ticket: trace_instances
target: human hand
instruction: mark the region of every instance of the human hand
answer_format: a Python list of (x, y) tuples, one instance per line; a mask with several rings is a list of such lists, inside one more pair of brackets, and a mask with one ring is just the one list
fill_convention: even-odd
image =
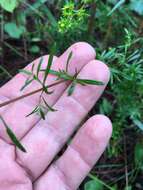
[[(55, 57), (52, 65), (52, 69), (56, 70), (65, 68), (65, 62), (71, 50), (73, 53), (69, 67), (69, 73), (74, 74), (76, 68), (79, 72), (79, 77), (103, 81), (105, 85), (101, 86), (95, 86), (91, 85), (85, 86), (77, 85), (72, 96), (67, 96), (68, 82), (59, 85), (53, 88), (54, 92), (51, 97), (44, 93), (45, 98), (49, 104), (59, 111), (47, 113), (45, 120), (41, 120), (38, 115), (32, 115), (29, 117), (24, 117), (30, 112), (37, 103), (39, 94), (31, 96), (0, 109), (0, 113), (19, 139), (26, 149), (27, 153), (24, 153), (17, 149), (12, 144), (5, 130), (5, 127), (1, 121), (0, 126), (0, 190), (76, 190), (80, 184), (97, 161), (106, 147), (112, 132), (112, 126), (110, 121), (106, 116), (100, 115), (96, 115), (90, 118), (79, 130), (63, 154), (59, 158), (55, 157), (73, 133), (95, 103), (99, 98), (108, 82), (110, 73), (108, 67), (103, 63), (101, 61), (95, 60), (95, 53), (93, 48), (88, 43), (80, 42), (73, 45), (62, 55), (59, 58)], [(3, 86), (0, 90), (0, 102), (13, 98), (33, 90), (39, 88), (39, 83), (34, 82), (22, 92), (20, 90), (27, 76), (23, 74), (17, 74), (13, 79)], [(47, 80), (48, 84), (52, 83), (56, 78), (55, 76), (49, 75)], [(44, 62), (42, 67), (45, 68), (49, 56), (44, 56)], [(32, 63), (25, 68), (27, 69), (31, 69)], [(38, 65), (39, 59), (37, 59), (34, 63)], [(40, 77), (43, 78), (42, 73), (40, 73)], [(51, 161), (55, 158), (54, 162)]]

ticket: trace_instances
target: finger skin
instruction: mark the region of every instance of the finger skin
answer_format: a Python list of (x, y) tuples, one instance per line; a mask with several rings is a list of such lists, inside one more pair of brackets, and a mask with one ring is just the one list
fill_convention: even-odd
[(28, 153), (26, 154), (22, 153), (21, 151), (17, 150), (17, 161), (25, 168), (29, 171), (31, 176), (33, 176), (33, 180), (37, 179), (48, 166), (54, 157), (58, 152), (74, 131), (79, 124), (84, 118), (88, 112), (98, 99), (102, 93), (108, 82), (110, 73), (108, 67), (104, 63), (97, 61), (93, 60), (83, 68), (79, 74), (79, 77), (84, 78), (100, 80), (104, 82), (104, 86), (94, 86), (90, 85), (86, 86), (77, 85), (75, 92), (72, 96), (67, 96), (67, 89), (63, 94), (54, 106), (58, 111), (54, 112), (49, 112), (46, 117), (46, 120), (38, 123), (22, 140), (22, 144), (26, 147)]
[(57, 181), (56, 187), (54, 187), (54, 190), (61, 190), (62, 188), (65, 190), (76, 190), (82, 181), (86, 176), (97, 161), (105, 149), (111, 136), (112, 130), (112, 125), (109, 119), (106, 117), (102, 115), (96, 115), (89, 119), (81, 128), (65, 152), (56, 162), (52, 164), (48, 170), (37, 180), (34, 185), (35, 189), (33, 190), (45, 190), (45, 186), (47, 190), (51, 190), (53, 186), (53, 181)]
[(15, 161), (15, 149), (13, 146), (9, 145), (2, 140), (0, 138), (0, 156), (1, 154), (0, 163), (0, 190), (33, 190), (32, 184), (31, 181), (27, 175), (27, 174)]
[[(36, 115), (31, 116), (28, 118), (24, 117), (31, 112), (37, 104), (39, 100), (39, 94), (37, 94), (30, 97), (24, 99), (18, 102), (14, 103), (10, 105), (9, 106), (3, 114), (4, 119), (11, 128), (18, 138), (21, 139), (40, 119), (40, 117)], [(75, 69), (79, 70), (89, 61), (95, 58), (95, 52), (93, 48), (88, 44), (83, 42), (79, 42), (74, 44), (66, 51), (66, 52), (53, 62), (52, 69), (56, 70), (65, 68), (67, 57), (68, 59), (69, 53), (69, 52), (73, 52), (69, 69), (69, 72), (72, 73)], [(20, 89), (26, 78), (26, 76), (24, 75), (18, 74), (17, 76), (5, 85), (0, 89), (0, 94), (9, 98), (10, 98), (14, 97), (41, 87), (38, 83), (34, 82), (22, 92), (20, 92)], [(54, 92), (51, 96), (44, 94), (43, 95), (47, 101), (51, 106), (55, 103), (66, 88), (68, 84), (69, 83), (63, 83), (53, 88)], [(5, 131), (5, 126), (4, 128), (3, 123), (0, 123), (0, 136), (8, 142), (10, 143), (11, 142), (8, 136)], [(49, 84), (55, 81), (56, 77), (52, 75), (48, 75), (50, 76), (47, 79), (47, 84)], [(44, 59), (43, 68), (47, 66), (46, 65), (48, 61), (48, 56), (45, 56)], [(40, 76), (42, 80), (43, 74), (41, 72)], [(36, 60), (36, 64), (38, 64), (39, 60), (40, 59)], [(31, 63), (31, 65), (26, 68), (29, 69), (32, 65)]]
[[(0, 104), (4, 102), (9, 100), (10, 99), (4, 96), (0, 95)], [(1, 115), (4, 111), (5, 110), (9, 107), (7, 106), (0, 108), (0, 113)]]

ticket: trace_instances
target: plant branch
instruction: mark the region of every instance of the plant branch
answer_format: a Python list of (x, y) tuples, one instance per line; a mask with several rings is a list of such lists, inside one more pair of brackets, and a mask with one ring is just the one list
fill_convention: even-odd
[(96, 10), (96, 2), (92, 2), (90, 6), (91, 14), (89, 18), (88, 25), (88, 33), (90, 36), (93, 32), (94, 28), (94, 22)]
[[(22, 99), (28, 97), (37, 93), (43, 90), (43, 87), (40, 88), (31, 92), (25, 94), (17, 97), (13, 99), (6, 101), (0, 104), (0, 108), (12, 103), (13, 103)], [(46, 88), (50, 88), (57, 85), (66, 81), (65, 79), (58, 81), (46, 86)]]

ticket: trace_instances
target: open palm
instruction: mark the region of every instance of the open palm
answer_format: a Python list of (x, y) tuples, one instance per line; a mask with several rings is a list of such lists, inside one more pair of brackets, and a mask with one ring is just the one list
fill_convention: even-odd
[[(76, 190), (82, 181), (102, 154), (110, 138), (112, 129), (110, 120), (106, 117), (102, 115), (96, 115), (89, 119), (78, 131), (72, 141), (68, 141), (70, 137), (85, 117), (89, 111), (99, 98), (108, 82), (110, 74), (107, 66), (103, 63), (101, 61), (95, 60), (95, 53), (93, 48), (88, 43), (80, 42), (73, 45), (62, 55), (58, 58), (54, 57), (52, 69), (57, 70), (65, 68), (65, 64), (68, 56), (71, 51), (73, 52), (69, 67), (69, 73), (74, 74), (75, 70), (79, 71), (78, 77), (98, 80), (103, 81), (105, 85), (99, 86), (88, 85), (88, 86), (77, 85), (72, 96), (67, 96), (67, 91), (70, 84), (67, 82), (60, 84), (53, 88), (54, 92), (51, 96), (44, 94), (45, 98), (49, 104), (54, 106), (57, 111), (48, 113), (45, 120), (41, 120), (40, 116), (35, 114), (25, 118), (25, 116), (32, 111), (39, 101), (39, 94), (31, 96), (2, 108), (0, 108), (0, 113), (7, 123), (17, 136), (28, 152), (24, 153), (16, 148), (11, 142), (1, 121), (0, 126), (0, 190)], [(0, 89), (0, 102), (8, 100), (33, 90), (39, 88), (39, 84), (36, 81), (31, 83), (24, 91), (20, 91), (21, 88), (25, 81), (27, 76), (23, 74), (17, 74), (14, 78), (2, 87)], [(47, 84), (51, 83), (57, 78), (50, 74), (47, 79)], [(65, 151), (58, 156), (57, 155), (66, 142), (68, 146)], [(48, 61), (48, 56), (44, 56), (42, 67), (45, 68)], [(27, 69), (31, 69), (32, 63), (25, 68)], [(33, 61), (38, 65), (39, 59)], [(42, 71), (40, 75), (41, 79), (43, 76)]]

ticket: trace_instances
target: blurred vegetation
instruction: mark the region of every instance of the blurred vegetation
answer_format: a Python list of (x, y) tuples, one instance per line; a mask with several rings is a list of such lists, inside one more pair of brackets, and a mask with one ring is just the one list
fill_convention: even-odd
[(65, 0), (39, 0), (35, 1), (31, 0), (0, 0), (0, 21), (1, 25), (0, 30), (0, 75), (1, 85), (21, 68), (35, 58), (48, 53), (52, 44), (56, 41), (57, 50), (57, 54), (61, 53), (71, 44), (78, 41), (85, 41), (91, 44), (95, 49), (97, 53), (97, 58), (105, 62), (110, 67), (111, 73), (111, 79), (107, 88), (104, 94), (96, 106), (94, 107), (89, 115), (100, 112), (109, 116), (113, 123), (113, 133), (112, 138), (107, 150), (98, 163), (93, 169), (88, 177), (81, 186), (80, 189), (89, 190), (101, 190), (105, 189), (120, 190), (138, 190), (143, 189), (143, 99), (143, 0), (83, 0), (79, 1), (75, 0), (71, 1)]

